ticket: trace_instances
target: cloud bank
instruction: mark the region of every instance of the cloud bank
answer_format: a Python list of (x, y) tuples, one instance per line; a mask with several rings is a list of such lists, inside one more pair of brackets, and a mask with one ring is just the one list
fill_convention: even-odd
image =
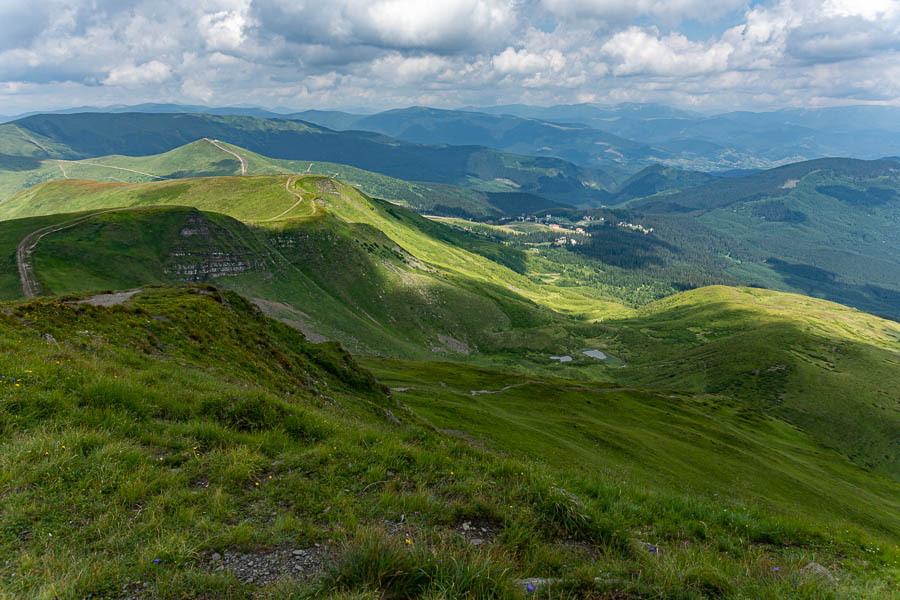
[(418, 0), (131, 0), (52, 0), (26, 5), (16, 0), (0, 0), (0, 111), (6, 114), (84, 104), (96, 105), (169, 102), (302, 108), (381, 108), (419, 104), (450, 106), (473, 104), (654, 101), (701, 109), (742, 108), (753, 110), (792, 106), (816, 106), (868, 102), (900, 104), (900, 0), (715, 0), (444, 0), (435, 3)]

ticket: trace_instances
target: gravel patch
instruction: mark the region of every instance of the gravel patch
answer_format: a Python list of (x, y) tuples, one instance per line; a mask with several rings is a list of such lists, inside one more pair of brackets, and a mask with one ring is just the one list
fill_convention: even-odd
[(79, 304), (88, 304), (96, 306), (104, 306), (106, 307), (118, 305), (123, 303), (138, 293), (141, 289), (139, 289), (122, 292), (96, 295), (78, 301)]
[(244, 553), (233, 550), (226, 550), (222, 553), (213, 553), (207, 558), (206, 568), (215, 572), (230, 572), (243, 584), (267, 585), (285, 577), (310, 579), (321, 573), (328, 553), (327, 547), (318, 545), (310, 548), (300, 549), (284, 548)]
[(474, 546), (478, 546), (493, 543), (500, 534), (502, 530), (502, 525), (494, 520), (481, 517), (474, 517), (460, 522), (453, 530), (467, 539), (470, 544)]
[(149, 582), (143, 582), (137, 581), (123, 585), (121, 589), (122, 593), (118, 598), (118, 600), (141, 600), (152, 595)]

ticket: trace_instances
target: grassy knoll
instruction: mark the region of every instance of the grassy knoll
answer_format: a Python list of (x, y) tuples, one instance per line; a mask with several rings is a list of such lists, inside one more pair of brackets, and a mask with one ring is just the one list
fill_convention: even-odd
[(79, 159), (38, 158), (30, 156), (0, 155), (0, 201), (37, 184), (62, 179), (69, 179), (119, 183), (140, 183), (185, 178), (241, 175), (241, 162), (221, 148), (229, 150), (244, 159), (246, 175), (294, 174), (317, 174), (338, 178), (370, 195), (390, 200), (424, 212), (481, 218), (485, 218), (560, 207), (559, 203), (535, 195), (518, 192), (515, 187), (495, 182), (474, 183), (485, 190), (461, 187), (448, 184), (411, 182), (347, 165), (320, 161), (300, 161), (268, 157), (219, 140), (218, 147), (205, 138), (160, 154), (145, 156), (113, 155)]
[[(0, 315), (0, 493), (4, 497), (0, 523), (0, 594), (15, 598), (227, 598), (522, 597), (512, 580), (525, 577), (555, 577), (553, 585), (528, 596), (563, 598), (885, 598), (898, 577), (896, 484), (858, 470), (810, 443), (806, 436), (767, 418), (742, 418), (739, 408), (720, 398), (651, 394), (559, 380), (515, 377), (456, 366), (381, 361), (369, 363), (385, 383), (413, 388), (392, 395), (335, 344), (309, 345), (296, 330), (264, 317), (240, 296), (208, 286), (146, 289), (120, 306), (77, 305), (75, 296), (5, 304)], [(222, 555), (255, 558), (303, 550), (307, 579), (289, 565), (271, 575), (217, 569)], [(803, 569), (814, 560), (837, 577), (837, 587)], [(471, 396), (470, 390), (519, 385), (502, 393)], [(804, 511), (796, 507), (799, 489), (811, 491)], [(475, 546), (465, 524), (477, 523), (481, 543)], [(683, 452), (682, 460), (663, 461), (665, 450)], [(585, 413), (584, 431), (570, 423), (576, 413)], [(697, 463), (710, 464), (711, 479), (702, 479)]]
[(262, 268), (273, 260), (257, 233), (238, 221), (216, 213), (202, 213), (194, 208), (174, 207), (141, 207), (133, 209), (102, 214), (73, 227), (50, 235), (42, 240), (33, 260), (35, 270), (45, 293), (60, 292), (77, 292), (108, 289), (125, 289), (146, 284), (205, 278), (197, 269), (213, 269), (236, 265), (241, 269)]
[(749, 288), (730, 288), (718, 286), (692, 291), (646, 306), (634, 318), (611, 323), (607, 348), (627, 361), (629, 367), (616, 372), (618, 379), (632, 384), (728, 395), (743, 400), (750, 409), (776, 415), (803, 428), (825, 444), (840, 450), (863, 466), (897, 479), (900, 475), (897, 449), (898, 413), (900, 393), (900, 325), (841, 305), (802, 296)]
[(125, 206), (180, 205), (221, 212), (242, 220), (264, 219), (276, 216), (293, 205), (297, 201), (285, 188), (289, 176), (251, 176), (247, 177), (219, 177), (194, 180), (170, 180), (155, 182), (130, 184), (81, 180), (66, 180), (54, 181), (31, 188), (4, 203), (6, 218), (11, 218)]

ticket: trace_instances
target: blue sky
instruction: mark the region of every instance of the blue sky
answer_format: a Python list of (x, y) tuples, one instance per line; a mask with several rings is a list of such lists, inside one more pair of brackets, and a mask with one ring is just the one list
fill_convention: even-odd
[(30, 4), (17, 0), (0, 0), (0, 114), (74, 106), (171, 102), (216, 105), (245, 104), (298, 109), (364, 107), (372, 110), (420, 104), (445, 107), (512, 103), (657, 102), (701, 110), (742, 109), (752, 110), (868, 103), (900, 104), (900, 0), (715, 0), (443, 0), (439, 2), (416, 0), (41, 0)]

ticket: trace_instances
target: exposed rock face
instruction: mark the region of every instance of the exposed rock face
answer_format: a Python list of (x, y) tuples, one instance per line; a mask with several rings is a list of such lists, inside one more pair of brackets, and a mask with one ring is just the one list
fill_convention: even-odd
[(164, 273), (178, 280), (188, 282), (200, 282), (217, 277), (233, 275), (260, 270), (265, 266), (265, 258), (255, 251), (236, 240), (230, 231), (213, 223), (202, 213), (198, 211), (188, 216), (180, 232), (182, 242), (174, 247), (169, 254)]

